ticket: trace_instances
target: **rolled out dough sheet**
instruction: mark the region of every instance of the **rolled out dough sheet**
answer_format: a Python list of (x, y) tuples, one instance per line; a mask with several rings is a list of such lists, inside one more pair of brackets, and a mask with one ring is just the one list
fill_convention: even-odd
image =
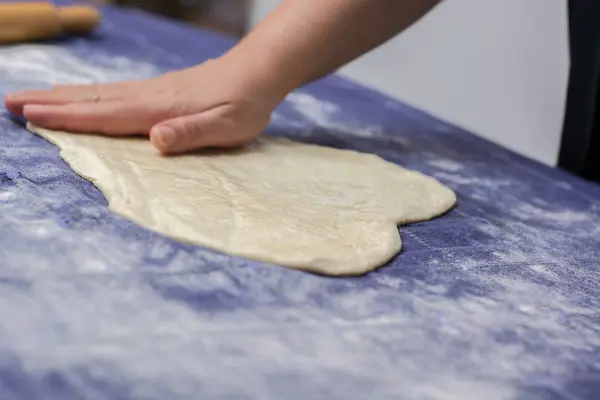
[(108, 199), (110, 210), (151, 230), (177, 239), (233, 255), (329, 275), (353, 275), (365, 273), (384, 264), (401, 250), (401, 242), (397, 225), (431, 219), (447, 211), (457, 202), (454, 192), (431, 177), (403, 168), (372, 155), (299, 143), (282, 138), (262, 137), (243, 149), (224, 152), (165, 157), (160, 156), (147, 140), (135, 138), (114, 138), (46, 130), (30, 125), (30, 129), (61, 148), (61, 157), (80, 175), (92, 181)]

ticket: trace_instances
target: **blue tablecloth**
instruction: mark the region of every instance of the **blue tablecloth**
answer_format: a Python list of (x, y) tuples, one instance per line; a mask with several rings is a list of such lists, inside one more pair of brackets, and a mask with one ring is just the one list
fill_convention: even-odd
[[(57, 148), (25, 130), (21, 122), (13, 120), (4, 112), (0, 119), (0, 399), (412, 399), (600, 399), (600, 188), (559, 170), (540, 165), (392, 99), (338, 77), (330, 77), (292, 94), (275, 114), (268, 133), (286, 135), (299, 140), (375, 153), (398, 164), (430, 174), (458, 192), (459, 206), (441, 218), (401, 229), (405, 249), (387, 267), (358, 278), (328, 278), (227, 256), (158, 236), (108, 211), (104, 197), (92, 184), (79, 177), (59, 158)], [(233, 42), (228, 39), (133, 11), (107, 8), (102, 28), (94, 38), (0, 48), (0, 92), (61, 82), (90, 82), (137, 78), (191, 65), (222, 54)]]

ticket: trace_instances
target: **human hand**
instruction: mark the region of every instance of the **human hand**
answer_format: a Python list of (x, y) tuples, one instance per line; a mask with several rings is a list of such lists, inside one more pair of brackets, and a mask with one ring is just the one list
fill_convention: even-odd
[(264, 80), (256, 79), (256, 74), (246, 74), (241, 72), (231, 63), (218, 59), (209, 61), (196, 67), (145, 80), (111, 84), (81, 85), (61, 85), (42, 91), (27, 91), (5, 95), (6, 108), (14, 114), (23, 116), (34, 124), (49, 129), (115, 135), (125, 135), (140, 134), (149, 135), (153, 145), (163, 154), (179, 153), (206, 147), (235, 147), (250, 141), (268, 125), (271, 113), (286, 93), (277, 93)]

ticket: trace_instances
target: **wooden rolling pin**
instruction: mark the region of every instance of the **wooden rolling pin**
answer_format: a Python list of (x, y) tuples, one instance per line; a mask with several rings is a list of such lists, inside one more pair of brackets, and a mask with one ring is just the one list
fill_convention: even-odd
[(32, 2), (30, 3), (0, 3), (0, 44), (51, 39), (62, 34), (86, 34), (93, 30), (99, 23), (101, 19), (100, 13), (96, 8), (85, 6), (72, 6), (59, 8), (47, 2)]

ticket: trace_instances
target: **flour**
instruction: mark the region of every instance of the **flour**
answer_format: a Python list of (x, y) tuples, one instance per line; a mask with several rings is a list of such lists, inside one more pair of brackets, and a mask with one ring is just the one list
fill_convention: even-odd
[(529, 204), (522, 204), (512, 212), (516, 215), (523, 218), (539, 218), (546, 219), (562, 223), (569, 223), (589, 221), (595, 220), (600, 222), (600, 218), (593, 214), (582, 212), (574, 212), (569, 210), (557, 211), (543, 210), (545, 209)]
[(69, 52), (57, 46), (47, 45), (35, 45), (28, 44), (0, 48), (0, 72), (6, 76), (7, 90), (14, 91), (29, 88), (37, 89), (57, 84), (81, 84), (111, 82), (149, 77), (157, 74), (159, 70), (150, 64), (135, 62), (123, 57), (100, 53), (95, 53), (93, 65), (75, 56)]
[(465, 167), (461, 164), (452, 160), (438, 158), (438, 159), (428, 161), (428, 164), (440, 169), (451, 172), (456, 172), (464, 168)]
[[(439, 178), (451, 182), (456, 185), (467, 185), (475, 190), (479, 187), (497, 188), (498, 187), (507, 186), (511, 184), (508, 180), (500, 180), (485, 178), (475, 177), (471, 177), (457, 174), (453, 174), (445, 172), (438, 172), (433, 175)], [(450, 168), (455, 168), (458, 166), (455, 164), (451, 164), (454, 166)], [(459, 168), (452, 171), (455, 172), (461, 169)], [(446, 167), (441, 169), (447, 169)]]
[[(48, 397), (50, 388), (42, 384), (56, 378), (71, 385), (74, 398), (103, 398), (107, 387), (113, 397), (155, 399), (197, 397), (266, 399), (280, 398), (283, 389), (287, 400), (311, 398), (378, 399), (462, 399), (568, 398), (596, 388), (600, 362), (599, 202), (581, 181), (564, 182), (565, 177), (548, 169), (536, 167), (498, 148), (483, 155), (475, 137), (465, 137), (454, 127), (438, 125), (392, 101), (385, 115), (396, 124), (385, 129), (362, 116), (306, 90), (279, 109), (271, 128), (301, 136), (325, 126), (349, 136), (348, 144), (382, 153), (401, 141), (412, 148), (395, 147), (388, 154), (416, 169), (432, 174), (461, 195), (459, 207), (429, 228), (417, 225), (405, 227), (405, 252), (388, 267), (359, 279), (329, 279), (255, 263), (178, 243), (146, 231), (107, 211), (105, 197), (59, 159), (58, 150), (4, 118), (0, 120), (0, 225), (5, 242), (0, 247), (1, 278), (0, 335), (4, 365), (20, 379), (27, 380), (32, 399)], [(142, 59), (113, 62), (112, 55), (87, 56), (49, 46), (45, 57), (55, 60), (55, 64), (28, 67), (23, 71), (13, 62), (10, 76), (0, 73), (0, 88), (14, 90), (60, 79), (83, 82), (95, 79), (120, 80), (165, 69), (168, 52), (127, 27), (114, 23), (123, 37), (133, 36), (141, 45), (133, 51)], [(61, 72), (60, 55), (73, 59), (68, 75)], [(449, 170), (446, 163), (436, 165), (436, 158), (459, 163), (464, 168)], [(200, 40), (189, 42), (189, 54), (208, 45)], [(360, 100), (361, 91), (346, 88), (344, 93)], [(458, 240), (456, 232), (469, 236), (469, 241)], [(324, 112), (316, 110), (318, 102), (326, 103)]]
[(382, 133), (378, 127), (372, 126), (367, 126), (347, 119), (343, 122), (339, 121), (343, 111), (336, 105), (323, 100), (322, 101), (311, 95), (298, 91), (287, 96), (285, 101), (294, 109), (309, 121), (318, 127), (331, 131), (341, 133), (347, 135), (360, 137), (373, 138), (382, 136)]

